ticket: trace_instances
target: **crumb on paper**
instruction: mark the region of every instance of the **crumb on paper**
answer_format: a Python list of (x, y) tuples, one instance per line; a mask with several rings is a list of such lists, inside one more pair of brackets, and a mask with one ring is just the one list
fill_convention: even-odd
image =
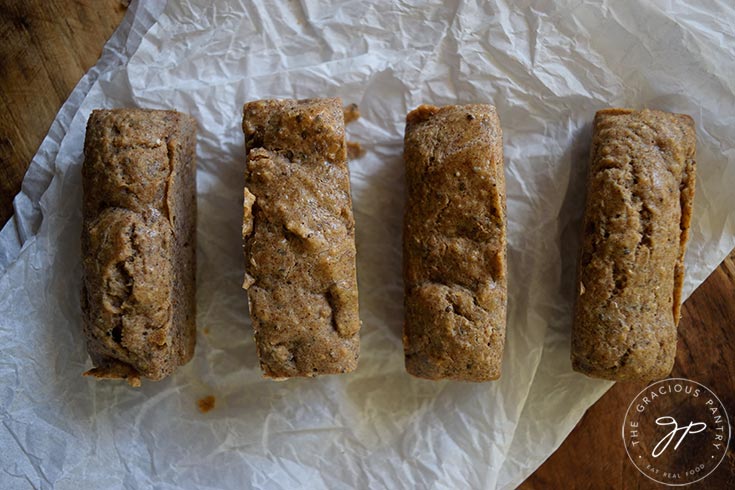
[(122, 364), (117, 364), (117, 365), (102, 367), (95, 367), (83, 373), (83, 376), (89, 376), (101, 379), (123, 379), (132, 387), (137, 388), (141, 386), (140, 374), (135, 370), (129, 366)]
[(197, 404), (200, 412), (203, 413), (207, 413), (215, 408), (215, 397), (211, 395), (205, 397), (198, 400)]
[[(353, 103), (343, 107), (344, 121), (345, 125), (355, 121), (360, 117), (360, 113), (358, 105)], [(347, 153), (348, 159), (357, 159), (364, 155), (365, 151), (361, 144), (356, 142), (351, 142), (347, 141)]]
[(347, 144), (347, 155), (349, 160), (353, 160), (362, 157), (365, 153), (364, 149), (360, 143), (348, 141)]
[(344, 116), (344, 124), (348, 124), (356, 120), (360, 117), (360, 113), (358, 105), (354, 103), (348, 105), (343, 108)]

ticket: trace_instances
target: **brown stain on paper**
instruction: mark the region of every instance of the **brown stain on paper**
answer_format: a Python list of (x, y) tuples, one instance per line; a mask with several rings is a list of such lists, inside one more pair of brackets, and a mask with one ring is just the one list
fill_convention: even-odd
[(197, 403), (200, 413), (207, 413), (215, 408), (215, 402), (216, 400), (214, 396), (210, 395), (199, 399)]

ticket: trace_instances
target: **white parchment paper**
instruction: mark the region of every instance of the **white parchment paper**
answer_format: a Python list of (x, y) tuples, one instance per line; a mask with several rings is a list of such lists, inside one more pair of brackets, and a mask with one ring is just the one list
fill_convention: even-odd
[[(508, 1), (485, 2), (267, 1), (134, 1), (124, 22), (59, 114), (31, 166), (16, 201), (16, 215), (0, 233), (0, 469), (3, 488), (502, 488), (516, 487), (557, 448), (585, 411), (611, 384), (572, 373), (569, 360), (570, 306), (593, 111), (608, 106), (649, 107), (692, 114), (698, 130), (698, 179), (685, 288), (687, 296), (735, 246), (735, 149), (735, 11), (729, 1), (552, 2)], [(363, 117), (349, 127), (350, 138), (363, 144), (368, 153), (351, 164), (357, 237), (362, 337), (360, 365), (354, 374), (278, 383), (261, 379), (243, 292), (240, 230), (244, 153), (240, 124), (242, 103), (258, 98), (340, 96), (361, 106)], [(195, 359), (169, 379), (134, 389), (122, 383), (94, 381), (80, 376), (90, 365), (82, 339), (79, 301), (82, 149), (86, 119), (93, 108), (123, 106), (173, 108), (191, 113), (199, 121), (198, 158), (198, 343)], [(437, 104), (489, 102), (497, 106), (504, 132), (508, 203), (509, 309), (507, 345), (500, 382), (480, 384), (423, 381), (408, 376), (403, 370), (400, 232), (403, 208), (402, 139), (405, 113), (423, 102)], [(217, 406), (207, 414), (199, 413), (197, 399), (213, 394)]]

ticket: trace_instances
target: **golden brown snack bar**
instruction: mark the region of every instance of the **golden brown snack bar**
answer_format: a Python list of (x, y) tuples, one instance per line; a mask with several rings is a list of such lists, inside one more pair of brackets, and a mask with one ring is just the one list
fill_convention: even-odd
[(614, 380), (651, 380), (665, 377), (671, 372), (675, 357), (685, 255), (695, 184), (695, 124), (689, 116), (652, 110), (604, 109), (595, 115), (582, 240), (577, 279), (577, 292), (572, 337), (572, 361), (574, 369), (590, 376)]
[(88, 350), (95, 367), (84, 374), (102, 378), (125, 378), (133, 386), (139, 385), (141, 376), (156, 380), (163, 378), (192, 358), (196, 337), (195, 314), (195, 231), (196, 227), (195, 146), (196, 123), (190, 116), (176, 112), (135, 109), (94, 110), (88, 121), (84, 150), (82, 255), (84, 279), (81, 298), (84, 328)]
[(493, 380), (500, 376), (505, 334), (507, 292), (506, 269), (506, 217), (505, 186), (501, 127), (494, 106), (475, 103), (471, 105), (438, 107), (423, 105), (407, 115), (404, 154), (407, 188), (403, 243), (405, 298), (404, 346), (406, 369), (412, 375), (430, 379), (446, 378), (469, 381)]
[(350, 372), (356, 368), (359, 351), (359, 322), (355, 256), (354, 225), (346, 152), (343, 107), (340, 98), (299, 100), (262, 100), (245, 104), (243, 123), (247, 153), (246, 187), (244, 193), (243, 235), (246, 264), (244, 288), (248, 290), (249, 306), (261, 367), (266, 377), (281, 378)]

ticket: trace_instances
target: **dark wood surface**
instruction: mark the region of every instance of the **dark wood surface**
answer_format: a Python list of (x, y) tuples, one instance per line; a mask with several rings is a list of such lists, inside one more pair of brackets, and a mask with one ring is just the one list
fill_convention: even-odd
[[(19, 189), (25, 171), (59, 109), (83, 74), (96, 62), (106, 41), (123, 18), (127, 2), (123, 0), (0, 0), (0, 225), (12, 214), (12, 199)], [(629, 403), (645, 385), (637, 383), (618, 383), (589, 410), (565, 442), (520, 488), (527, 489), (574, 488), (663, 488), (639, 473), (627, 458), (620, 434), (622, 422)], [(730, 255), (684, 305), (676, 364), (673, 375), (692, 379), (709, 387), (719, 395), (732, 417), (735, 412), (735, 253)], [(706, 479), (687, 488), (735, 488), (735, 457), (731, 448), (719, 469)]]
[[(646, 383), (617, 383), (594, 405), (589, 409), (563, 444), (520, 488), (527, 490), (557, 488), (603, 488), (650, 489), (666, 487), (644, 477), (627, 458), (621, 435), (621, 429), (628, 406), (640, 391), (646, 387)], [(732, 253), (689, 298), (684, 304), (679, 329), (679, 338), (676, 363), (671, 376), (691, 379), (707, 386), (719, 397), (730, 415), (731, 425), (735, 414), (735, 294), (735, 253)], [(735, 489), (735, 455), (731, 447), (722, 463), (711, 475), (700, 482), (684, 487), (688, 489)]]
[(125, 4), (119, 0), (93, 0), (81, 1), (59, 0), (0, 0), (0, 223), (4, 223), (12, 214), (12, 199), (18, 192), (27, 167), (47, 132), (59, 109), (86, 71), (96, 63), (104, 44), (121, 21), (126, 10)]

